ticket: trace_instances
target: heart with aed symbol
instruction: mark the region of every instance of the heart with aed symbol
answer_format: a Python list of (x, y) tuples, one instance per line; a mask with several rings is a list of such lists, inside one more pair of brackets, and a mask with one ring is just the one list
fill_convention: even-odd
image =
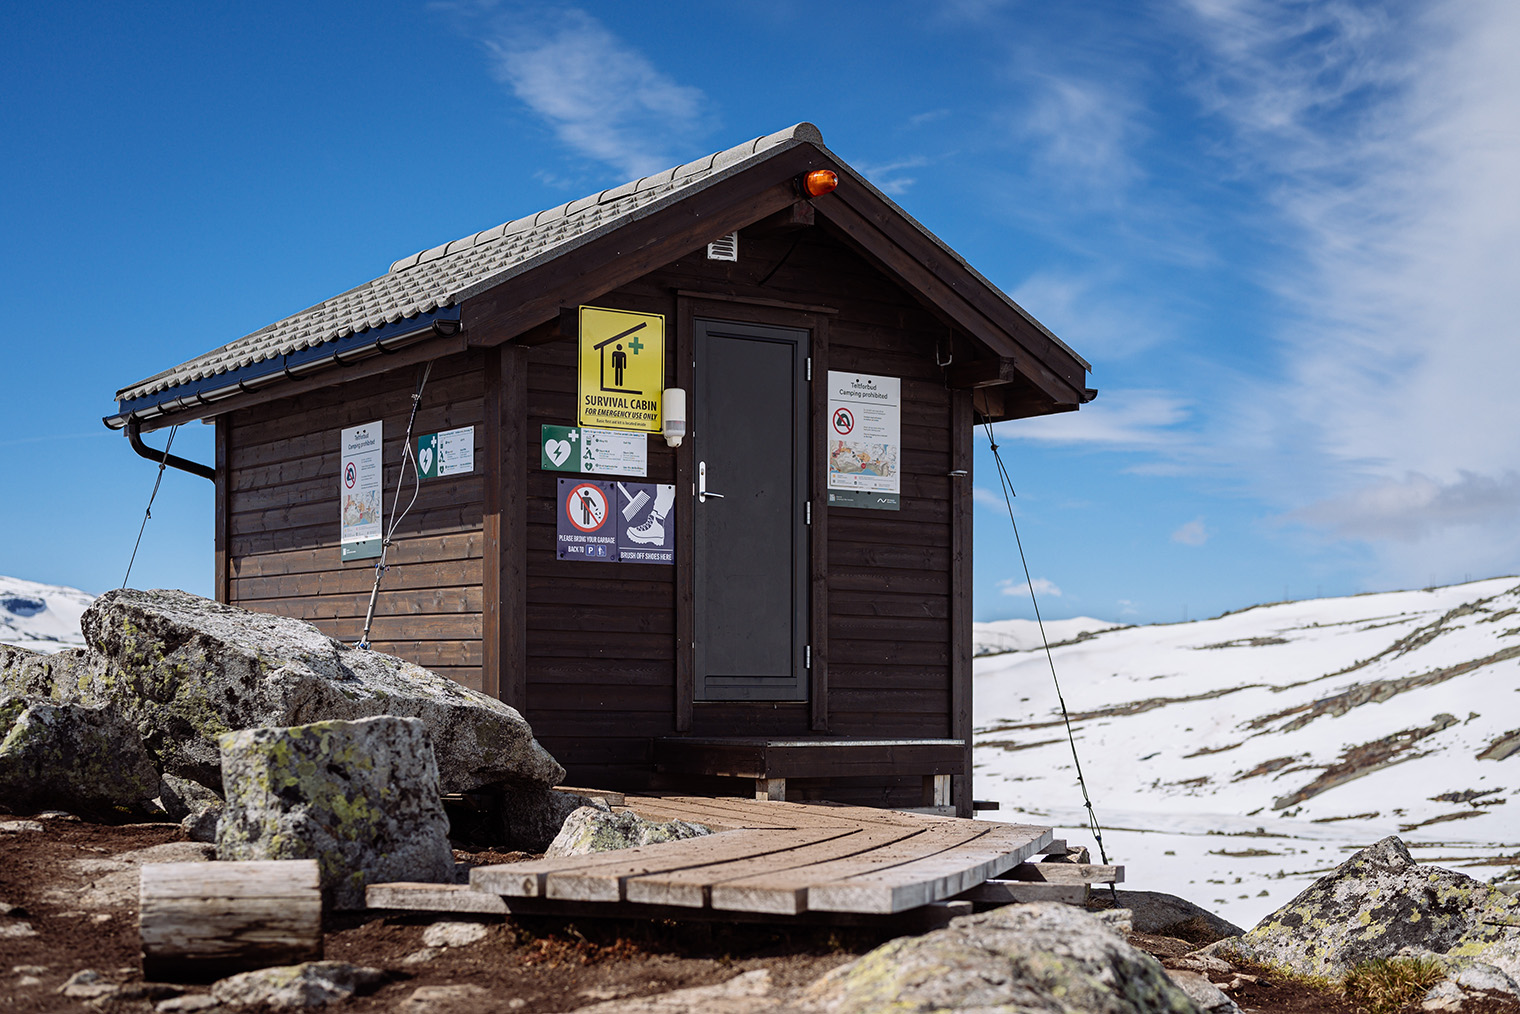
[(568, 458), (572, 449), (571, 443), (567, 440), (549, 440), (544, 445), (544, 451), (549, 460), (556, 466), (562, 465)]

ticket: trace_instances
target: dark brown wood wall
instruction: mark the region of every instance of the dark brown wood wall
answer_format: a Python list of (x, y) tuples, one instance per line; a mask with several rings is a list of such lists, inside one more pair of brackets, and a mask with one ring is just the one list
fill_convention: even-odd
[[(742, 321), (775, 320), (776, 303), (830, 308), (828, 362), (814, 362), (814, 384), (824, 384), (828, 368), (903, 377), (904, 508), (897, 512), (834, 508), (828, 513), (828, 733), (861, 738), (936, 738), (962, 734), (952, 715), (952, 481), (952, 449), (952, 396), (935, 361), (936, 342), (948, 350), (949, 330), (895, 285), (817, 227), (804, 232), (741, 237), (739, 263), (714, 262), (697, 253), (588, 303), (667, 315), (667, 348), (676, 350), (677, 293), (703, 293), (727, 298), (702, 303), (702, 313)], [(675, 567), (558, 561), (554, 556), (557, 474), (537, 470), (540, 425), (573, 424), (575, 417), (575, 342), (564, 337), (531, 347), (528, 373), (527, 714), (537, 733), (577, 780), (636, 787), (651, 773), (651, 739), (675, 733)], [(806, 734), (814, 730), (806, 704), (696, 703), (689, 731), (701, 735)], [(829, 790), (835, 796), (917, 803), (917, 778), (898, 783)], [(648, 482), (674, 482), (677, 455), (652, 438)], [(689, 490), (677, 490), (678, 525), (688, 524)], [(671, 355), (670, 383), (676, 383), (676, 355)], [(820, 488), (814, 510), (824, 510)]]
[[(575, 342), (544, 326), (530, 335), (529, 347), (461, 352), (436, 361), (419, 413), (416, 434), (477, 424), (475, 473), (427, 482), (397, 536), (376, 610), (375, 648), (401, 655), (478, 689), (487, 662), (487, 689), (518, 696), (537, 734), (577, 783), (636, 788), (659, 783), (652, 766), (652, 740), (676, 732), (676, 567), (560, 561), (554, 557), (558, 474), (538, 469), (541, 424), (575, 424)], [(969, 414), (947, 388), (935, 354), (950, 352), (950, 329), (820, 226), (802, 231), (741, 236), (739, 263), (709, 262), (700, 251), (586, 303), (666, 315), (669, 383), (677, 382), (678, 305), (693, 293), (705, 294), (701, 313), (741, 321), (828, 316), (827, 362), (814, 359), (815, 386), (834, 368), (901, 377), (903, 394), (903, 510), (826, 509), (823, 488), (815, 489), (815, 511), (827, 511), (827, 644), (814, 648), (827, 673), (827, 715), (812, 715), (807, 704), (700, 703), (692, 706), (688, 731), (697, 735), (831, 734), (862, 738), (934, 738), (969, 734), (969, 668), (953, 651), (952, 633), (969, 613), (968, 551), (970, 478), (947, 478), (951, 469), (969, 467), (969, 440), (956, 441), (952, 422)], [(338, 563), (337, 485), (340, 429), (379, 418), (384, 419), (387, 520), (417, 368), (408, 367), (243, 410), (219, 426), (219, 458), (225, 461), (225, 595), (237, 605), (308, 619), (335, 637), (358, 638), (373, 576), (372, 562)], [(917, 805), (917, 777), (871, 783), (795, 785), (792, 792), (865, 802)], [(483, 618), (484, 592), (521, 586), (521, 643), (514, 616)], [(525, 574), (482, 570), (489, 545), (526, 545)], [(675, 482), (678, 454), (651, 437), (649, 482)], [(522, 495), (492, 498), (486, 484), (495, 458), (510, 476), (526, 474)], [(493, 443), (483, 425), (488, 417), (524, 428)], [(677, 525), (689, 525), (689, 490), (677, 489)], [(526, 672), (505, 672), (520, 658)]]
[[(219, 459), (227, 463), (225, 517), (226, 565), (219, 591), (232, 604), (308, 620), (330, 635), (352, 642), (359, 638), (374, 576), (374, 561), (339, 562), (338, 487), (341, 429), (379, 419), (384, 421), (384, 521), (389, 526), (402, 442), (421, 367), (408, 367), (385, 374), (319, 389), (244, 410), (219, 425)], [(388, 557), (371, 636), (375, 649), (400, 655), (474, 688), (481, 687), (482, 513), (485, 487), (483, 354), (470, 352), (435, 361), (413, 426), (415, 435), (475, 425), (476, 469), (471, 474), (423, 481), (418, 499), (399, 527)], [(409, 472), (402, 506), (412, 495)]]

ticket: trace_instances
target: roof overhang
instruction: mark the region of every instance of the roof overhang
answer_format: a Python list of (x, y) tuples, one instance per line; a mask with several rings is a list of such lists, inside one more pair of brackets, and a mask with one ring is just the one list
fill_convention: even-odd
[(353, 365), (377, 356), (389, 355), (428, 339), (456, 334), (460, 328), (460, 308), (456, 305), (369, 329), (221, 373), (181, 383), (150, 396), (120, 401), (117, 413), (102, 420), (112, 429), (121, 429), (134, 419), (148, 429), (167, 424), (191, 420), (215, 413), (221, 404), (239, 395), (256, 393), (290, 380), (305, 378), (324, 370)]
[[(1073, 410), (1096, 395), (1084, 383), (1090, 365), (931, 232), (824, 146), (814, 127), (804, 124), (751, 143), (757, 150), (721, 165), (730, 153), (721, 153), (651, 180), (693, 169), (695, 177), (627, 213), (592, 225), (570, 239), (434, 298), (439, 308), (131, 398), (119, 398), (119, 411), (104, 421), (117, 430), (134, 417), (145, 430), (214, 415), (346, 378), (338, 368), (373, 359), (345, 375), (363, 375), (469, 346), (488, 347), (511, 341), (558, 317), (561, 308), (590, 301), (697, 250), (709, 242), (788, 211), (804, 199), (794, 184), (802, 173), (823, 167), (841, 173), (841, 185), (831, 193), (808, 199), (809, 218), (914, 295), (931, 312), (968, 340), (973, 354), (947, 369), (947, 385), (973, 391), (973, 402), (981, 416), (992, 420)], [(455, 243), (397, 262), (392, 272), (450, 257)], [(586, 199), (555, 209), (562, 216), (574, 215)], [(458, 243), (492, 242), (495, 229)], [(640, 181), (601, 195), (612, 200)], [(394, 361), (376, 358), (403, 350)]]

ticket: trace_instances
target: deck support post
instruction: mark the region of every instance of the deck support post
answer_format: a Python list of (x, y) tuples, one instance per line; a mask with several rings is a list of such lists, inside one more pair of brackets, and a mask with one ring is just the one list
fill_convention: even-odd
[(774, 801), (786, 801), (786, 796), (785, 788), (786, 784), (786, 778), (762, 778), (755, 779), (756, 785), (755, 799), (759, 800)]

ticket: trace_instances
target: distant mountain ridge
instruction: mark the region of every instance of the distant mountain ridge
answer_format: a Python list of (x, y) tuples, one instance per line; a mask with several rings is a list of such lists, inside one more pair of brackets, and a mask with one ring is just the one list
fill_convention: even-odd
[(9, 644), (47, 653), (51, 653), (84, 645), (79, 619), (95, 597), (76, 588), (43, 584), (16, 578), (0, 576), (0, 644)]
[[(1033, 620), (1012, 619), (973, 624), (973, 651), (976, 656), (995, 655), (1009, 652), (1037, 650), (1042, 646), (1041, 623)], [(1120, 629), (1129, 625), (1085, 617), (1043, 621), (1044, 637), (1052, 647), (1087, 639), (1106, 631)]]

